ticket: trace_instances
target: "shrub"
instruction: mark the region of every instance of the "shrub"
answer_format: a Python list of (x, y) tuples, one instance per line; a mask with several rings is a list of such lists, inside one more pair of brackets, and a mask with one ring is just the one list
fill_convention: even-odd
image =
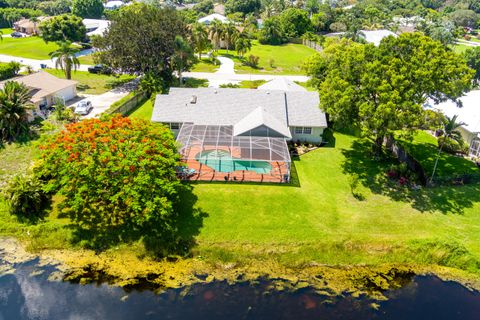
[(258, 68), (260, 58), (258, 56), (250, 55), (247, 57), (247, 61), (246, 59), (245, 64), (253, 68)]
[(228, 83), (226, 84), (222, 84), (218, 87), (223, 88), (240, 88), (240, 85), (238, 84)]
[(20, 69), (20, 64), (17, 62), (12, 62), (8, 63), (1, 63), (0, 66), (0, 80), (5, 80), (13, 77), (17, 75)]
[(121, 75), (123, 76), (115, 77), (110, 80), (108, 80), (105, 86), (110, 89), (116, 88), (124, 85), (130, 82), (135, 79), (135, 76), (127, 75)]
[[(60, 211), (68, 216), (85, 233), (93, 234), (96, 240), (101, 241), (110, 237), (112, 232), (118, 232), (120, 239), (130, 232), (135, 232), (154, 237), (160, 243), (172, 238), (172, 234), (176, 232), (175, 218), (177, 213), (174, 208), (178, 201), (178, 195), (181, 185), (176, 176), (176, 168), (179, 164), (179, 157), (172, 134), (168, 128), (138, 119), (126, 118), (118, 115), (94, 119), (87, 119), (77, 123), (67, 125), (65, 130), (52, 137), (42, 147), (42, 161), (36, 172), (47, 181), (46, 191), (57, 192), (65, 198), (59, 205)], [(173, 245), (176, 240), (169, 240), (167, 245)]]
[(23, 175), (16, 175), (9, 183), (4, 191), (4, 195), (9, 205), (10, 213), (24, 218), (33, 219), (42, 217), (44, 213), (44, 209), (50, 204), (50, 198), (43, 189), (43, 184), (39, 179), (32, 175), (21, 176)]
[(448, 153), (454, 154), (459, 153), (464, 154), (468, 153), (468, 145), (462, 140), (458, 142), (453, 139), (449, 138), (445, 139), (443, 136), (438, 138), (438, 146), (443, 145), (443, 146), (442, 150)]

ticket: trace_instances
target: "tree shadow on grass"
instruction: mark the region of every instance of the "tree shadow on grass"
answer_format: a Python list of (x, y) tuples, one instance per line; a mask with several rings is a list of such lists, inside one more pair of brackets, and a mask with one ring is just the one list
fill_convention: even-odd
[(169, 230), (165, 231), (163, 222), (157, 223), (151, 222), (140, 228), (133, 224), (125, 223), (120, 226), (116, 227), (89, 229), (74, 225), (69, 225), (73, 230), (73, 237), (72, 242), (75, 244), (80, 244), (90, 249), (100, 252), (120, 244), (124, 244), (133, 243), (141, 240), (146, 249), (147, 253), (159, 258), (169, 257), (171, 258), (186, 257), (190, 255), (190, 251), (196, 244), (195, 238), (200, 232), (200, 230), (203, 226), (203, 219), (209, 215), (196, 206), (197, 196), (192, 192), (193, 188), (189, 185), (185, 185), (179, 193), (179, 200), (175, 208), (177, 215), (173, 221), (168, 221), (172, 225), (176, 227), (174, 231)]
[(463, 214), (464, 210), (472, 207), (476, 202), (480, 202), (480, 185), (476, 184), (461, 186), (456, 186), (432, 188), (424, 188), (417, 190), (410, 187), (400, 186), (397, 182), (389, 180), (386, 174), (389, 168), (393, 164), (398, 164), (398, 162), (394, 157), (384, 156), (381, 160), (376, 160), (372, 151), (372, 142), (366, 139), (358, 139), (353, 142), (351, 148), (342, 150), (345, 159), (342, 165), (344, 173), (349, 175), (358, 177), (358, 181), (364, 186), (370, 189), (372, 193), (386, 196), (395, 201), (409, 203), (414, 208), (422, 212), (433, 212), (438, 211), (444, 214), (452, 213), (455, 214)]

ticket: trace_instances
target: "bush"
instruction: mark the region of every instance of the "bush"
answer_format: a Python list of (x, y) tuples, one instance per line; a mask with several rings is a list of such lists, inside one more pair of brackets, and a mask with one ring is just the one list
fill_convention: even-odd
[(468, 152), (468, 145), (462, 140), (458, 142), (450, 138), (445, 139), (445, 137), (439, 137), (438, 140), (438, 144), (439, 146), (443, 145), (443, 146), (442, 150), (448, 153), (453, 154), (461, 153), (462, 154), (467, 154)]
[(20, 69), (20, 64), (17, 62), (11, 62), (9, 63), (1, 63), (0, 66), (0, 80), (4, 80), (9, 79), (16, 76), (18, 73)]
[(135, 78), (135, 76), (127, 75), (121, 75), (123, 76), (116, 77), (110, 80), (108, 80), (105, 86), (106, 88), (111, 89), (119, 87), (124, 85), (134, 80)]
[(223, 88), (240, 88), (240, 85), (238, 84), (229, 83), (227, 84), (222, 84), (218, 87)]
[(47, 208), (50, 203), (50, 198), (44, 190), (43, 187), (43, 183), (37, 178), (32, 175), (23, 176), (21, 175), (17, 175), (8, 184), (4, 193), (5, 198), (9, 204), (10, 213), (22, 217), (22, 218), (35, 219), (43, 217), (45, 208)]
[(177, 217), (175, 207), (178, 201), (181, 185), (176, 176), (176, 168), (179, 164), (179, 159), (172, 133), (164, 126), (158, 126), (146, 121), (114, 115), (96, 119), (87, 119), (77, 123), (67, 125), (65, 130), (48, 139), (47, 143), (41, 146), (43, 159), (36, 172), (47, 181), (46, 191), (57, 192), (64, 197), (59, 206), (61, 213), (66, 215), (80, 228), (80, 234), (87, 233), (92, 235), (94, 243), (101, 242), (112, 237), (112, 234), (118, 234), (118, 240), (124, 240), (126, 235), (134, 233), (152, 237), (158, 242), (169, 246), (176, 245), (171, 235), (176, 232), (177, 227), (174, 222)]
[(245, 64), (253, 68), (258, 68), (260, 58), (258, 56), (250, 55), (247, 57), (247, 61), (246, 59)]

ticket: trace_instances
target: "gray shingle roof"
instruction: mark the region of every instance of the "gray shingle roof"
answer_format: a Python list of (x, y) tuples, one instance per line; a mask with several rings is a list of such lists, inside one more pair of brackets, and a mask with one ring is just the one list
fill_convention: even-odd
[[(296, 92), (270, 91), (250, 89), (222, 88), (171, 88), (169, 94), (163, 94), (157, 95), (151, 121), (158, 122), (190, 122), (200, 125), (234, 125), (247, 116), (251, 112), (260, 107), (284, 124), (291, 126), (327, 127), (325, 115), (319, 108), (319, 98), (317, 92)], [(196, 103), (191, 103), (193, 95), (196, 97)]]

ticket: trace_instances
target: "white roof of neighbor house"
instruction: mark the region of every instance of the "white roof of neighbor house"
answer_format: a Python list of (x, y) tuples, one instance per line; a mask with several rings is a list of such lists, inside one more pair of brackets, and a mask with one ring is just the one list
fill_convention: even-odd
[(103, 6), (107, 9), (114, 9), (119, 8), (125, 5), (127, 5), (122, 1), (109, 1)]
[(8, 80), (0, 82), (0, 88), (3, 88), (4, 84), (8, 81), (14, 81), (23, 84), (28, 87), (31, 91), (31, 101), (34, 103), (41, 102), (43, 98), (54, 94), (62, 90), (76, 85), (79, 82), (72, 80), (60, 79), (44, 71), (40, 71), (32, 74), (18, 77)]
[(258, 107), (238, 122), (233, 126), (233, 135), (238, 136), (244, 133), (259, 127), (265, 126), (288, 138), (291, 138), (291, 134), (290, 131), (286, 125), (266, 111), (263, 107)]
[(217, 13), (214, 13), (199, 19), (198, 22), (203, 23), (209, 24), (210, 23), (214, 20), (218, 20), (224, 23), (227, 22), (228, 22), (228, 18), (222, 15)]
[(82, 21), (86, 28), (89, 29), (96, 29), (87, 33), (87, 36), (98, 35), (98, 36), (102, 36), (107, 29), (108, 31), (108, 29), (110, 25), (110, 21), (109, 20), (95, 19), (83, 19)]
[[(319, 97), (317, 92), (304, 92), (271, 90), (273, 91), (250, 89), (224, 88), (171, 88), (169, 94), (161, 94), (157, 95), (151, 121), (158, 122), (173, 122), (184, 123), (189, 122), (198, 125), (235, 125), (256, 109), (260, 107), (271, 116), (287, 126), (327, 127), (326, 117), (319, 107)], [(193, 95), (196, 97), (196, 103), (191, 103)]]
[(443, 112), (446, 116), (451, 117), (458, 115), (458, 121), (465, 123), (464, 128), (472, 133), (476, 133), (480, 132), (480, 90), (474, 90), (469, 92), (464, 96), (460, 99), (463, 105), (460, 109), (453, 101), (447, 101), (436, 105), (434, 104), (429, 104), (427, 108), (437, 109)]
[(292, 91), (299, 91), (303, 92), (307, 91), (305, 88), (290, 80), (284, 77), (278, 77), (258, 87), (259, 90), (271, 90)]
[(389, 30), (361, 30), (364, 36), (363, 36), (366, 41), (370, 43), (372, 43), (376, 46), (380, 46), (379, 45), (382, 39), (386, 37), (391, 36), (397, 37), (397, 35), (393, 32)]

